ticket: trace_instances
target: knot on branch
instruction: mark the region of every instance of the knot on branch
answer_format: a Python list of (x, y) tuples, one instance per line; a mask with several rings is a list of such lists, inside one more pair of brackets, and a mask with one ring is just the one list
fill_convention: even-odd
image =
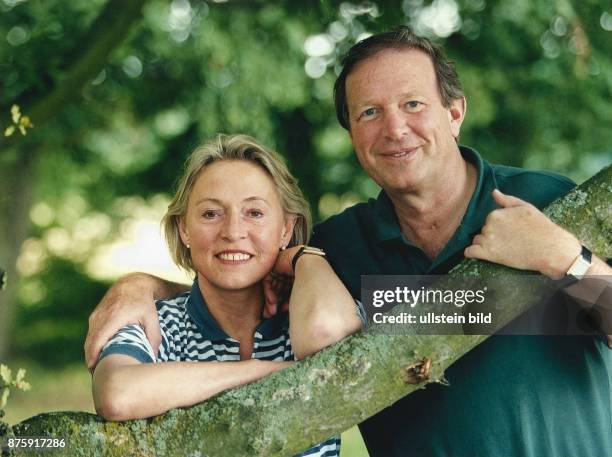
[(403, 367), (399, 370), (403, 381), (407, 384), (418, 384), (428, 379), (429, 379), (432, 363), (432, 359), (425, 357), (420, 361)]

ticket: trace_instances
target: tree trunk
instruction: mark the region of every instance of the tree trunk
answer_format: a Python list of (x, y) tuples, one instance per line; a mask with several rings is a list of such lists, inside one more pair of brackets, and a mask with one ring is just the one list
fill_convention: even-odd
[[(15, 305), (17, 288), (14, 287), (17, 274), (16, 262), (22, 244), (26, 237), (29, 224), (29, 210), (31, 205), (32, 193), (33, 152), (14, 148), (10, 154), (0, 158), (0, 216), (0, 267), (6, 270), (8, 288), (0, 293), (0, 361), (7, 357), (8, 346), (15, 310)], [(20, 156), (20, 161), (15, 157)]]
[[(374, 335), (369, 331), (351, 337), (289, 368), (250, 385), (231, 390), (192, 408), (174, 410), (156, 418), (118, 423), (109, 423), (97, 416), (84, 413), (58, 413), (42, 414), (14, 426), (7, 433), (17, 436), (40, 436), (67, 439), (66, 449), (56, 454), (74, 456), (131, 455), (272, 456), (290, 455), (341, 432), (371, 416), (399, 399), (431, 382), (443, 382), (443, 371), (461, 356), (486, 339), (486, 335), (421, 336), (411, 335), (400, 336)], [(612, 167), (608, 167), (547, 209), (547, 214), (554, 220), (572, 231), (600, 257), (612, 257)], [(514, 270), (480, 261), (465, 261), (452, 274), (477, 276), (491, 273), (520, 274)], [(500, 327), (529, 307), (534, 297), (520, 291), (512, 297), (512, 315), (508, 314), (505, 322), (499, 322)]]

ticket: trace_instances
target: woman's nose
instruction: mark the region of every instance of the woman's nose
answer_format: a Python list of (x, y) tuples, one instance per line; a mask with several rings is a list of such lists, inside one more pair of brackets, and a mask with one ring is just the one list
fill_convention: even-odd
[(221, 234), (223, 238), (229, 240), (227, 241), (232, 241), (244, 238), (246, 235), (246, 225), (243, 219), (239, 213), (231, 213), (226, 216), (223, 226)]

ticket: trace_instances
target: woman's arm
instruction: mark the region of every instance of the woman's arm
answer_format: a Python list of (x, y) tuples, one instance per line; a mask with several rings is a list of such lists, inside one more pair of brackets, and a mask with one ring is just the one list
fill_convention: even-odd
[(293, 362), (276, 362), (253, 359), (234, 362), (181, 362), (141, 363), (133, 357), (120, 354), (111, 354), (100, 361), (95, 370), (93, 378), (93, 394), (96, 411), (107, 420), (116, 421), (145, 418), (161, 414), (173, 408), (190, 406), (201, 402), (225, 390), (252, 382), (286, 367)]
[[(301, 256), (295, 266), (295, 277), (289, 305), (290, 327), (290, 334), (292, 349), (297, 359), (301, 359), (314, 353), (338, 341), (362, 328), (362, 322), (357, 310), (357, 305), (344, 285), (340, 280), (324, 257), (306, 254)], [(285, 255), (289, 262), (297, 248), (291, 248)]]

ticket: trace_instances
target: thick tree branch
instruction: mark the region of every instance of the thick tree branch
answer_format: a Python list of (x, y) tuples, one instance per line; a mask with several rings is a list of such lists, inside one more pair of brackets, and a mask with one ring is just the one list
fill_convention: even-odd
[[(60, 413), (42, 414), (17, 425), (7, 432), (19, 436), (68, 437), (68, 447), (57, 455), (79, 456), (126, 455), (279, 456), (290, 455), (340, 432), (376, 413), (404, 396), (429, 383), (443, 381), (443, 371), (457, 359), (487, 338), (483, 335), (463, 336), (405, 336), (374, 335), (369, 332), (353, 336), (328, 349), (289, 368), (251, 385), (232, 390), (192, 408), (176, 410), (152, 419), (109, 424), (97, 416), (83, 413)], [(603, 257), (612, 257), (612, 167), (608, 167), (547, 209), (547, 214), (557, 222), (576, 233), (594, 252)], [(472, 275), (519, 273), (504, 267), (476, 261), (461, 263), (453, 274)], [(519, 290), (512, 298), (513, 312), (497, 323), (499, 328), (529, 307), (534, 297)]]

